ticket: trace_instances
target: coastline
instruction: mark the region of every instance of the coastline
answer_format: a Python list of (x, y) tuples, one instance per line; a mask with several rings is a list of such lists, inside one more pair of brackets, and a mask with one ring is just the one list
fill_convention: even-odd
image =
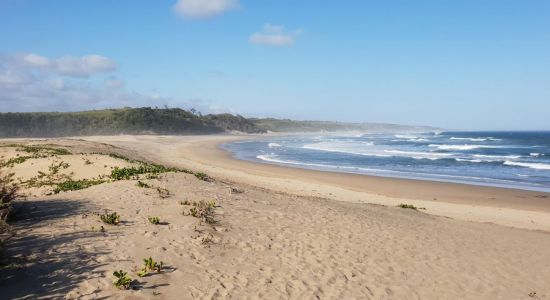
[[(320, 171), (253, 162), (236, 159), (227, 151), (220, 148), (220, 144), (248, 139), (256, 139), (262, 136), (250, 135), (213, 135), (211, 136), (164, 136), (160, 137), (148, 136), (91, 137), (86, 139), (100, 141), (140, 150), (150, 157), (157, 157), (159, 162), (182, 166), (200, 170), (222, 180), (235, 183), (246, 184), (275, 191), (301, 196), (312, 196), (334, 200), (350, 202), (394, 206), (401, 204), (411, 204), (424, 209), (425, 213), (462, 220), (496, 224), (527, 229), (550, 231), (550, 193), (516, 189), (412, 179), (393, 178), (368, 175)], [(164, 147), (154, 147), (154, 143), (160, 143)]]
[[(14, 234), (3, 242), (3, 255), (0, 259), (0, 288), (9, 299), (43, 298), (188, 299), (271, 298), (294, 299), (526, 299), (532, 295), (550, 296), (548, 254), (545, 250), (550, 248), (549, 215), (544, 202), (532, 202), (525, 191), (489, 189), (485, 191), (465, 185), (450, 186), (427, 182), (380, 179), (365, 176), (296, 169), (237, 160), (219, 147), (220, 143), (257, 136), (220, 136), (121, 136), (51, 139), (2, 140), (6, 146), (0, 148), (0, 157), (11, 159), (37, 152), (41, 154), (7, 166), (21, 181), (26, 198), (16, 201), (15, 217), (10, 223)], [(116, 167), (129, 171), (152, 162), (166, 170), (125, 177), (117, 177)], [(139, 276), (143, 258), (165, 262), (159, 273)], [(114, 270), (127, 272), (134, 285), (129, 291), (115, 287)], [(191, 213), (200, 203), (214, 203), (209, 220)], [(445, 200), (422, 200), (425, 187), (432, 192), (447, 192)], [(459, 201), (480, 201), (488, 193), (499, 194), (485, 205), (470, 205)], [(120, 219), (119, 225), (107, 223), (104, 216), (115, 212)], [(401, 203), (427, 208), (419, 211), (394, 207)], [(67, 182), (95, 182), (99, 178), (108, 178), (85, 188)], [(383, 189), (400, 191), (404, 196), (382, 195)], [(498, 208), (507, 198), (515, 208)], [(170, 172), (169, 167), (187, 168), (187, 172)], [(526, 201), (514, 203), (515, 196), (525, 197)], [(27, 284), (32, 274), (33, 285)], [(29, 185), (22, 182), (44, 183)]]

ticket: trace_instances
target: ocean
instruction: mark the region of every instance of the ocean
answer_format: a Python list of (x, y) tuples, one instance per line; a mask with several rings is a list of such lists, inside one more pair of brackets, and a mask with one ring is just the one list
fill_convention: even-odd
[(223, 148), (231, 152), (235, 158), (258, 162), (325, 171), (353, 173), (392, 177), (430, 180), (514, 188), (550, 192), (550, 132), (463, 132), (446, 132), (363, 134), (325, 134), (276, 137), (270, 137), (257, 140), (235, 142), (222, 145)]

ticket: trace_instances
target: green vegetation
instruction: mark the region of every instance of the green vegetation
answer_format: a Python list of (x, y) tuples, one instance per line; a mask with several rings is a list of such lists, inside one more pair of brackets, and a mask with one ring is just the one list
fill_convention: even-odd
[(113, 274), (116, 278), (117, 279), (113, 282), (115, 286), (116, 287), (120, 289), (128, 289), (130, 288), (133, 281), (127, 274), (127, 273), (121, 270), (117, 271), (116, 270)]
[(161, 165), (143, 163), (143, 164), (137, 167), (133, 167), (119, 168), (117, 167), (112, 170), (111, 174), (111, 178), (115, 180), (120, 180), (137, 179), (139, 175), (146, 174), (150, 173), (155, 174), (170, 172), (181, 172), (182, 170), (175, 168), (166, 167)]
[(68, 155), (72, 153), (67, 150), (62, 148), (54, 148), (49, 146), (35, 145), (9, 144), (5, 145), (1, 145), (0, 147), (15, 147), (19, 151), (29, 153), (33, 155), (19, 156), (12, 158), (7, 161), (0, 161), (0, 167), (13, 167), (14, 165), (23, 163), (29, 159), (39, 158), (43, 158), (56, 155)]
[(210, 224), (216, 223), (215, 216), (215, 209), (217, 206), (215, 201), (204, 201), (202, 200), (198, 202), (194, 202), (190, 203), (193, 207), (189, 211), (188, 213), (182, 213), (185, 215), (190, 215), (194, 217), (199, 218), (200, 220)]
[(12, 167), (16, 164), (20, 164), (25, 162), (25, 161), (34, 157), (31, 156), (17, 156), (19, 157), (12, 158), (5, 162), (0, 162), (0, 167)]
[(150, 256), (149, 258), (145, 258), (143, 259), (144, 263), (144, 266), (141, 271), (140, 271), (136, 274), (140, 277), (142, 277), (148, 274), (148, 272), (154, 272), (152, 271), (159, 273), (162, 271), (163, 264), (162, 260), (160, 263), (155, 262)]
[(148, 184), (144, 182), (138, 180), (138, 183), (137, 181), (136, 186), (140, 187), (141, 188), (150, 188), (152, 187)]
[(195, 177), (196, 177), (201, 180), (208, 182), (212, 182), (214, 180), (211, 177), (204, 173), (200, 172), (196, 172), (195, 174), (194, 172)]
[(112, 109), (77, 112), (4, 113), (0, 113), (0, 137), (51, 137), (124, 134), (203, 134), (220, 133), (226, 131), (241, 131), (249, 133), (259, 133), (263, 131), (248, 120), (240, 116), (235, 116), (228, 114), (203, 116), (195, 111), (188, 111), (176, 108), (166, 108), (162, 109), (156, 108), (145, 107), (139, 108)]
[(118, 225), (120, 222), (120, 215), (119, 215), (115, 212), (114, 212), (110, 214), (106, 213), (100, 216), (100, 219), (105, 223), (111, 225)]
[(148, 217), (148, 219), (151, 224), (158, 225), (160, 224), (160, 218), (158, 217)]
[(8, 211), (11, 206), (13, 200), (21, 196), (19, 193), (19, 187), (14, 183), (12, 178), (14, 174), (0, 175), (0, 221), (4, 221), (7, 216)]
[(409, 209), (418, 210), (418, 208), (416, 206), (408, 204), (400, 204), (396, 207), (404, 208), (405, 209)]
[(239, 115), (225, 114), (217, 114), (203, 115), (193, 110), (188, 111), (177, 108), (157, 108), (144, 107), (138, 108), (111, 109), (78, 112), (0, 113), (0, 138), (17, 137), (52, 137), (98, 135), (129, 134), (208, 134), (235, 131), (250, 133), (280, 132), (363, 131), (377, 132), (392, 131), (430, 131), (438, 128), (423, 126), (407, 126), (394, 124), (374, 123), (350, 123), (319, 121), (298, 121), (286, 119), (263, 118), (265, 119), (246, 118)]
[(79, 190), (88, 188), (92, 186), (101, 184), (105, 182), (104, 180), (91, 180), (87, 179), (77, 180), (72, 180), (70, 179), (63, 182), (57, 184), (57, 186), (54, 190), (54, 193), (57, 194), (61, 192), (71, 191), (75, 190)]

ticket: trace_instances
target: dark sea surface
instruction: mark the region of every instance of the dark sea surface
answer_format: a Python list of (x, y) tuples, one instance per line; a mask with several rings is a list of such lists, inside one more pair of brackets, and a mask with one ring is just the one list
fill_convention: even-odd
[(391, 177), (423, 179), (525, 189), (550, 192), (550, 132), (460, 132), (384, 134), (367, 134), (313, 135), (274, 137), (251, 141), (242, 141), (221, 145), (228, 150), (238, 159), (303, 168), (337, 172), (356, 173)]

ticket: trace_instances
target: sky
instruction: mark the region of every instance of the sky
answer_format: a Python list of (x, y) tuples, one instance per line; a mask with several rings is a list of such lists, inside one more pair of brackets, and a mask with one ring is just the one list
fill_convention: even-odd
[(205, 113), (231, 112), (250, 117), (273, 117), (306, 120), (330, 120), (360, 122), (383, 122), (473, 130), (550, 130), (550, 0), (392, 0), (388, 1), (248, 0), (55, 0), (0, 0), (0, 111), (71, 111), (108, 108), (149, 106), (195, 108)]

